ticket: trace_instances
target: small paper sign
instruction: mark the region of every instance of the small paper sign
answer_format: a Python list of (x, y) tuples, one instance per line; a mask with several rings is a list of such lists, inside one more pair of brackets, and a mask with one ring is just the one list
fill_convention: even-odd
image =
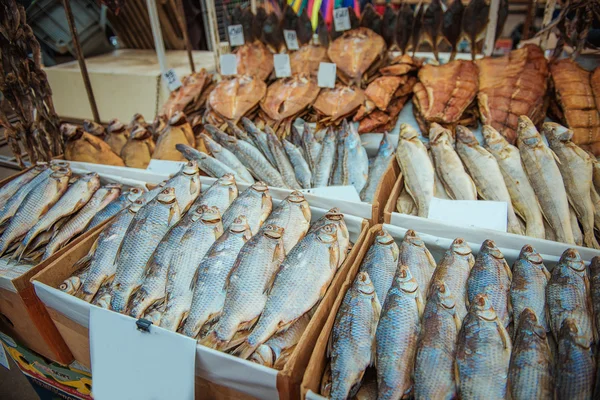
[(237, 57), (233, 54), (224, 54), (220, 56), (220, 69), (221, 75), (225, 76), (236, 75), (237, 73)]
[(507, 202), (471, 200), (449, 200), (433, 197), (430, 204), (428, 218), (446, 222), (454, 225), (466, 227), (474, 227), (497, 230), (503, 232), (507, 231)]
[(167, 84), (169, 91), (173, 91), (181, 87), (182, 83), (178, 77), (174, 69), (170, 69), (164, 73), (163, 76)]
[(329, 63), (321, 62), (319, 66), (318, 77), (318, 86), (326, 88), (335, 88), (336, 72), (336, 63)]
[(291, 77), (291, 70), (290, 59), (288, 54), (274, 54), (274, 64), (275, 74), (277, 78)]
[(232, 25), (228, 26), (228, 29), (229, 43), (231, 47), (241, 46), (245, 44), (244, 37), (243, 29), (242, 25), (238, 24), (239, 25)]
[(298, 50), (299, 48), (296, 31), (294, 30), (286, 30), (284, 29), (283, 31), (287, 49), (290, 50)]
[(339, 8), (334, 10), (334, 22), (335, 30), (338, 32), (349, 30), (351, 27), (350, 23), (349, 10), (348, 8)]

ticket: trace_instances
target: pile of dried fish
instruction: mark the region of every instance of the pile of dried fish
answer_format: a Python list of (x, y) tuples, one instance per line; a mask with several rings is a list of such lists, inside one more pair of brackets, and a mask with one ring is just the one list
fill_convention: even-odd
[(600, 249), (594, 230), (600, 230), (600, 197), (594, 179), (600, 172), (597, 160), (572, 142), (573, 132), (562, 126), (549, 122), (543, 124), (542, 132), (548, 141), (548, 147), (530, 119), (524, 115), (518, 118), (517, 137), (517, 147), (512, 145), (497, 131), (487, 124), (483, 128), (484, 143), (480, 144), (471, 131), (463, 126), (458, 125), (455, 143), (449, 130), (435, 123), (431, 125), (429, 145), (431, 156), (413, 128), (406, 124), (402, 124), (396, 156), (403, 174), (404, 186), (397, 202), (397, 210), (401, 213), (428, 217), (431, 197), (458, 200), (490, 200), (506, 202), (508, 206), (508, 232)]
[(170, 118), (176, 112), (182, 112), (191, 120), (197, 115), (202, 115), (204, 112), (206, 101), (209, 94), (215, 86), (213, 82), (212, 75), (208, 73), (204, 68), (200, 71), (189, 75), (183, 78), (182, 83), (183, 86), (172, 92), (164, 105), (160, 114)]
[(234, 176), (229, 174), (222, 176), (202, 194), (196, 164), (191, 161), (176, 175), (139, 199), (130, 207), (122, 211), (106, 225), (88, 254), (77, 263), (78, 271), (63, 283), (62, 288), (72, 294), (89, 302), (137, 318), (143, 317), (166, 329), (180, 332), (214, 348), (233, 353), (271, 367), (282, 368), (305, 330), (311, 315), (309, 311), (321, 300), (338, 269), (344, 261), (351, 244), (343, 214), (334, 208), (317, 221), (312, 221), (312, 213), (308, 203), (300, 192), (294, 192), (278, 204), (273, 203), (268, 187), (262, 182), (255, 183), (239, 194)]
[(3, 201), (0, 210), (0, 257), (28, 264), (34, 264), (46, 259), (67, 245), (72, 239), (109, 219), (133, 202), (142, 194), (142, 190), (135, 188), (121, 194), (122, 189), (121, 185), (109, 184), (102, 186), (98, 174), (92, 173), (80, 176), (72, 175), (69, 164), (63, 161), (53, 161), (49, 164), (39, 163), (0, 188), (0, 197)]
[(475, 258), (465, 240), (457, 238), (437, 263), (416, 233), (409, 229), (400, 245), (382, 228), (375, 238), (337, 312), (328, 348), (329, 362), (322, 379), (320, 393), (333, 399), (352, 398), (363, 387), (369, 387), (374, 398), (402, 398), (410, 396), (419, 399), (457, 398), (514, 399), (591, 399), (600, 397), (600, 380), (597, 374), (593, 348), (598, 338), (594, 323), (600, 315), (600, 257), (593, 258), (589, 273), (577, 250), (567, 249), (551, 273), (547, 270), (539, 253), (530, 245), (525, 245), (511, 269), (499, 248), (490, 240), (485, 240)]

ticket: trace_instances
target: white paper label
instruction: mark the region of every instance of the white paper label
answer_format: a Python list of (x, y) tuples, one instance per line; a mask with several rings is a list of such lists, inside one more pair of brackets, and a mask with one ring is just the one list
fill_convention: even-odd
[(241, 46), (245, 44), (244, 37), (243, 29), (242, 25), (237, 24), (239, 25), (232, 25), (228, 26), (229, 43), (231, 47)]
[(0, 365), (4, 366), (5, 368), (10, 369), (9, 361), (8, 360), (4, 347), (4, 345), (2, 341), (0, 341)]
[(450, 200), (436, 198), (433, 197), (430, 204), (428, 218), (433, 219), (460, 226), (467, 227), (474, 227), (497, 230), (503, 232), (507, 232), (507, 203), (494, 201)]
[(334, 88), (335, 84), (336, 76), (336, 63), (329, 63), (321, 62), (319, 66), (318, 77), (318, 86), (326, 88)]
[(294, 30), (286, 30), (284, 29), (283, 31), (287, 49), (290, 50), (298, 50), (299, 48), (296, 31)]
[(182, 83), (178, 77), (177, 74), (174, 69), (170, 69), (164, 73), (163, 76), (167, 84), (169, 91), (173, 91), (181, 87)]
[(147, 332), (138, 330), (134, 318), (91, 305), (89, 327), (91, 364), (94, 382), (94, 398), (98, 400), (113, 399), (194, 399), (194, 380), (196, 349), (196, 340), (152, 325)]
[(224, 54), (220, 56), (220, 69), (221, 75), (225, 76), (236, 75), (237, 73), (237, 57), (233, 54)]
[(173, 175), (179, 172), (185, 164), (185, 162), (165, 160), (151, 159), (149, 164), (146, 170), (157, 174), (166, 175)]
[(283, 78), (291, 76), (291, 70), (290, 59), (288, 54), (274, 54), (274, 64), (275, 74), (277, 78)]
[(348, 8), (338, 8), (334, 10), (334, 22), (335, 30), (338, 32), (349, 30), (351, 27), (350, 23), (349, 10)]
[(354, 186), (350, 185), (345, 186), (333, 186), (321, 187), (306, 189), (301, 190), (301, 192), (331, 199), (337, 199), (352, 202), (360, 203), (361, 201), (359, 194)]

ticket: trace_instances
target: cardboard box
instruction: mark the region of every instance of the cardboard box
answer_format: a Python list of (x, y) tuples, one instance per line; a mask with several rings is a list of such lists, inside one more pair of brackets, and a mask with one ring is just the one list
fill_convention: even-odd
[[(107, 123), (110, 119), (117, 118), (124, 122), (129, 121), (135, 113), (141, 113), (148, 120), (154, 119), (156, 111), (168, 98), (169, 92), (165, 85), (161, 83), (161, 72), (155, 50), (120, 49), (110, 53), (85, 59), (92, 88), (102, 122)], [(78, 62), (74, 61), (45, 69), (53, 94), (54, 104), (59, 117), (81, 120), (93, 118)], [(191, 72), (186, 51), (166, 51), (168, 66), (174, 69), (180, 79)], [(206, 51), (192, 51), (197, 72), (202, 68), (213, 73), (216, 69), (214, 54)]]
[[(314, 344), (329, 313), (332, 304), (343, 282), (361, 247), (369, 226), (367, 220), (349, 215), (344, 215), (354, 246), (334, 278), (297, 347), (282, 371), (269, 368), (217, 351), (198, 345), (196, 353), (196, 398), (222, 399), (259, 398), (271, 399), (276, 398), (300, 398), (300, 384)], [(89, 320), (89, 311), (92, 306), (82, 300), (66, 294), (55, 288), (65, 279), (72, 275), (75, 269), (74, 264), (87, 253), (100, 233), (96, 232), (84, 239), (32, 278), (38, 296), (42, 300), (75, 359), (86, 367), (90, 367)], [(313, 221), (325, 214), (327, 210), (311, 206)]]

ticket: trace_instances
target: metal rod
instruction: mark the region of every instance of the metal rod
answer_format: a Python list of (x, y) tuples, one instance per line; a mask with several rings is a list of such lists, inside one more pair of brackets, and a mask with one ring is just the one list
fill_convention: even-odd
[(166, 58), (164, 42), (163, 38), (156, 5), (156, 0), (147, 0), (146, 2), (147, 4), (150, 22), (151, 27), (154, 40), (155, 48), (161, 71), (161, 75), (168, 71), (168, 66)]
[(483, 52), (485, 56), (491, 56), (493, 52), (495, 44), (495, 36), (498, 18), (498, 13), (500, 2), (500, 0), (491, 0), (489, 11), (489, 24), (488, 22), (484, 43)]
[(175, 0), (177, 7), (176, 13), (179, 24), (182, 31), (184, 41), (186, 48), (187, 53), (191, 71), (192, 73), (196, 72), (193, 58), (192, 53), (192, 48), (187, 29), (187, 24), (185, 19), (185, 15), (183, 7), (182, 0)]
[(83, 53), (81, 49), (73, 15), (70, 5), (70, 0), (63, 0), (64, 7), (72, 38), (75, 52), (80, 68), (85, 87), (92, 112), (95, 123), (100, 123), (100, 118), (90, 81), (84, 57)]

